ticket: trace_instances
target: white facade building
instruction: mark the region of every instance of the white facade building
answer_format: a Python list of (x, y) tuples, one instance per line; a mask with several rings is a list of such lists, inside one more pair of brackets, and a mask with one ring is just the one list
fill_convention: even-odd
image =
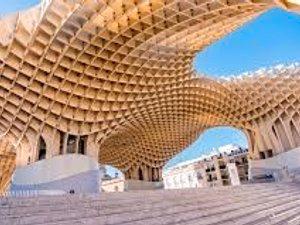
[(198, 158), (180, 163), (163, 171), (164, 188), (167, 189), (188, 188), (205, 187), (228, 185), (238, 185), (248, 180), (248, 167), (247, 150), (235, 145), (226, 145), (214, 150), (208, 155), (203, 155)]
[(163, 178), (165, 190), (166, 189), (187, 188), (203, 187), (202, 186), (201, 179), (198, 178), (201, 177), (201, 172), (193, 162), (189, 161), (185, 163), (187, 164), (182, 164), (178, 166), (174, 167), (169, 170), (163, 172)]

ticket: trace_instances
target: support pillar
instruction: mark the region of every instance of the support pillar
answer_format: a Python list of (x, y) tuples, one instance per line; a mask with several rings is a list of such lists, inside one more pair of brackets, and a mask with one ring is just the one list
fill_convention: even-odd
[(158, 172), (157, 168), (154, 168), (154, 181), (158, 181), (159, 177), (158, 176)]
[(78, 152), (79, 148), (79, 144), (80, 136), (78, 135), (76, 136), (75, 145), (75, 149), (74, 150), (75, 154), (76, 154), (80, 153)]
[(67, 154), (67, 148), (68, 134), (66, 133), (64, 134), (63, 145), (62, 154), (65, 155), (63, 154)]
[(148, 166), (144, 165), (142, 169), (143, 173), (143, 177), (145, 181), (150, 181), (148, 174)]
[(147, 167), (147, 168), (148, 173), (149, 181), (153, 181), (152, 177), (153, 178), (152, 172), (152, 168), (151, 167)]

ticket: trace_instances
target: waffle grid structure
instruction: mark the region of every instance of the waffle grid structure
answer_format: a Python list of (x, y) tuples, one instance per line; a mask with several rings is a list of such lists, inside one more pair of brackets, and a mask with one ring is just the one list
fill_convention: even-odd
[(16, 165), (22, 165), (36, 161), (36, 146), (40, 136), (44, 137), (47, 147), (47, 158), (59, 154), (60, 133), (88, 136), (88, 155), (97, 158), (100, 163), (112, 165), (122, 170), (127, 178), (136, 179), (141, 169), (145, 180), (160, 180), (162, 167), (168, 160), (194, 141), (206, 129), (216, 126), (227, 125), (242, 129), (248, 136), (251, 158), (259, 158), (259, 152), (269, 149), (279, 152), (285, 151), (300, 145), (299, 82), (299, 65), (257, 72), (251, 75), (227, 81), (215, 80), (195, 73), (192, 64), (195, 54), (207, 46), (269, 9), (278, 5), (293, 10), (299, 10), (295, 2), (262, 0), (249, 1), (244, 0), (96, 0), (45, 0), (35, 7), (0, 19), (0, 131), (2, 142), (9, 142), (15, 159), (11, 161), (2, 156), (5, 149), (0, 149), (2, 166), (11, 168)]

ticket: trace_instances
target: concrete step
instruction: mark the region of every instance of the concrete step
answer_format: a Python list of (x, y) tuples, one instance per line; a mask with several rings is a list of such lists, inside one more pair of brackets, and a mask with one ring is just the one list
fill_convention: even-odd
[[(168, 200), (164, 198), (164, 202), (159, 199), (155, 202), (151, 199), (145, 203), (143, 202), (136, 202), (136, 204), (131, 207), (126, 206), (122, 207), (109, 207), (109, 205), (105, 207), (101, 205), (94, 205), (95, 201), (88, 205), (85, 203), (80, 205), (81, 211), (89, 211), (96, 210), (100, 211), (99, 216), (108, 216), (111, 214), (134, 213), (134, 211), (146, 210), (148, 209), (161, 211), (159, 210), (166, 208), (171, 208), (175, 206), (181, 206), (185, 207), (187, 205), (197, 205), (206, 204), (208, 207), (207, 199), (198, 198), (196, 195), (197, 198), (171, 199)], [(51, 204), (48, 206), (43, 206), (41, 210), (40, 206), (27, 207), (25, 208), (31, 210), (28, 212), (22, 212), (23, 209), (19, 207), (16, 209), (11, 209), (9, 213), (5, 212), (7, 217), (11, 217), (13, 218), (16, 213), (21, 217), (43, 216), (44, 214), (46, 215), (50, 211), (55, 214), (67, 211), (71, 213), (79, 209), (76, 205), (69, 206), (63, 205), (58, 205), (56, 206)], [(209, 205), (210, 204), (212, 209), (225, 202), (219, 200), (221, 196), (216, 196), (214, 195), (210, 197)], [(228, 198), (227, 197), (227, 201), (236, 201), (236, 198), (240, 199), (244, 199), (248, 193), (244, 191), (244, 195), (233, 195)], [(262, 195), (257, 193), (256, 197), (262, 197), (267, 195), (280, 194), (277, 189), (278, 194), (269, 192)], [(281, 190), (282, 193), (286, 191)], [(9, 209), (5, 210), (9, 211)]]
[[(226, 221), (225, 218), (232, 220), (233, 216), (240, 216), (240, 211), (243, 212), (252, 208), (259, 210), (257, 205), (259, 205), (269, 201), (270, 205), (273, 204), (278, 204), (281, 200), (277, 198), (270, 199), (263, 198), (259, 200), (256, 199), (252, 201), (248, 199), (244, 199), (244, 201), (233, 202), (230, 204), (225, 204), (218, 207), (206, 210), (200, 207), (198, 209), (192, 210), (187, 208), (185, 211), (179, 212), (173, 212), (173, 214), (168, 215), (161, 218), (163, 222), (162, 224), (203, 224), (220, 224), (220, 222)], [(142, 221), (146, 224), (152, 224), (151, 217), (148, 221)], [(127, 224), (142, 224), (140, 220), (138, 223), (133, 223), (131, 222)], [(278, 201), (274, 203), (274, 199)], [(285, 196), (280, 196), (283, 197)]]
[(169, 190), (143, 191), (94, 195), (85, 195), (47, 196), (24, 198), (0, 198), (0, 225), (9, 225), (13, 224), (26, 225), (43, 224), (47, 225), (86, 224), (108, 225), (125, 224), (135, 225), (140, 224), (168, 224), (207, 225), (220, 224), (224, 225), (235, 224), (252, 225), (257, 224), (261, 225), (274, 224), (300, 224), (298, 216), (300, 212), (300, 185), (293, 183), (276, 183), (271, 184), (259, 184), (245, 185), (234, 187), (225, 187), (197, 189)]

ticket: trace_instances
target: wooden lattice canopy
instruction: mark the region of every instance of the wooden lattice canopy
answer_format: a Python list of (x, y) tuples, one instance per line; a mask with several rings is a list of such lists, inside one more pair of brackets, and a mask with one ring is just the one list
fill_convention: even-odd
[[(263, 71), (258, 71), (251, 75), (229, 80), (216, 80), (196, 74), (192, 65), (195, 54), (204, 48), (272, 7), (279, 6), (289, 9), (298, 10), (296, 1), (273, 0), (47, 0), (35, 7), (3, 18), (0, 23), (0, 132), (2, 139), (10, 140), (15, 149), (18, 166), (35, 160), (37, 140), (42, 135), (47, 145), (47, 157), (59, 154), (60, 134), (66, 133), (88, 137), (88, 154), (98, 158), (100, 163), (113, 165), (124, 171), (129, 178), (137, 178), (142, 170), (144, 179), (151, 180), (160, 179), (162, 166), (172, 157), (191, 143), (207, 128), (222, 125), (230, 125), (241, 129), (248, 135), (251, 157), (258, 158), (261, 151), (272, 149), (277, 153), (300, 145), (300, 102), (299, 67), (295, 65)], [(2, 161), (8, 161), (0, 154)]]

